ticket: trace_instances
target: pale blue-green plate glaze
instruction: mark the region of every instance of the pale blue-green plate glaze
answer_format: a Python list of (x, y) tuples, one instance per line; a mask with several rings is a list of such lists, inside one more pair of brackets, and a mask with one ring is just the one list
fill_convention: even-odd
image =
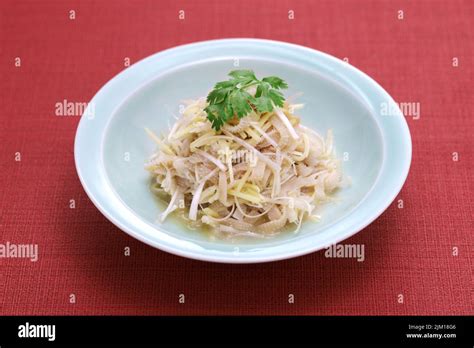
[[(345, 62), (324, 53), (297, 45), (273, 41), (250, 39), (224, 39), (181, 46), (155, 54), (131, 66), (113, 78), (95, 95), (80, 122), (75, 139), (75, 158), (78, 175), (87, 194), (101, 212), (118, 227), (132, 236), (152, 246), (177, 255), (207, 261), (235, 263), (252, 263), (279, 260), (314, 252), (352, 236), (376, 219), (390, 204), (399, 192), (408, 174), (411, 158), (411, 140), (407, 123), (395, 103), (385, 90), (369, 77)], [(228, 72), (238, 67), (252, 69), (259, 76), (278, 75), (288, 82), (290, 88), (285, 92), (286, 96), (301, 94), (296, 100), (306, 105), (299, 113), (303, 124), (323, 134), (329, 129), (333, 130), (337, 155), (342, 159), (344, 173), (352, 179), (352, 185), (336, 194), (337, 202), (328, 204), (321, 209), (322, 221), (318, 223), (306, 221), (298, 234), (287, 232), (276, 238), (264, 240), (223, 241), (211, 239), (207, 234), (187, 228), (173, 218), (160, 225), (156, 219), (165, 207), (156, 201), (149, 189), (149, 176), (142, 166), (156, 146), (145, 134), (144, 126), (158, 133), (167, 132), (183, 100), (205, 96), (217, 81), (225, 79)], [(394, 111), (387, 115), (380, 111), (387, 109)]]

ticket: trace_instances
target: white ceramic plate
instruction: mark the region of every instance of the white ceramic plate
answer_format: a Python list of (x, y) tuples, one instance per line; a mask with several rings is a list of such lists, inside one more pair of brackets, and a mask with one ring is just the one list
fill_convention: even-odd
[[(101, 212), (118, 227), (137, 239), (165, 251), (182, 256), (207, 261), (235, 263), (253, 263), (284, 259), (313, 252), (348, 238), (375, 220), (392, 202), (400, 190), (408, 174), (411, 158), (411, 138), (405, 119), (391, 97), (371, 78), (347, 63), (324, 53), (297, 45), (273, 41), (249, 39), (225, 39), (181, 46), (155, 54), (131, 66), (113, 78), (95, 95), (80, 121), (75, 140), (75, 158), (78, 175), (87, 194)], [(298, 234), (286, 233), (273, 239), (232, 242), (210, 239), (207, 234), (187, 229), (173, 218), (160, 225), (156, 219), (165, 207), (160, 205), (149, 190), (149, 176), (142, 166), (156, 147), (144, 133), (144, 126), (158, 133), (167, 131), (179, 109), (182, 100), (205, 96), (216, 82), (227, 78), (226, 74), (238, 66), (242, 69), (253, 69), (258, 76), (277, 75), (287, 81), (290, 87), (285, 96), (302, 93), (297, 102), (305, 103), (305, 108), (299, 112), (303, 124), (323, 134), (329, 129), (333, 129), (337, 154), (343, 161), (344, 173), (352, 178), (352, 185), (338, 193), (339, 202), (327, 205), (321, 210), (322, 222), (305, 222)], [(383, 114), (382, 110), (392, 110), (390, 115)]]

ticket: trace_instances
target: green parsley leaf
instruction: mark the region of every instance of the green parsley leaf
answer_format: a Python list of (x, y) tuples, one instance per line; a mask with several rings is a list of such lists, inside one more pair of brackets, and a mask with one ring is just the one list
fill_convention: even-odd
[(251, 70), (234, 70), (227, 74), (235, 79), (244, 79), (257, 80), (257, 79), (253, 71)]
[(264, 82), (266, 82), (270, 84), (273, 88), (278, 89), (284, 89), (288, 88), (288, 86), (285, 81), (278, 77), (274, 76), (269, 76), (271, 77), (266, 77), (261, 80)]
[(273, 106), (272, 101), (271, 99), (265, 96), (261, 96), (263, 97), (256, 98), (254, 101), (254, 104), (259, 112), (263, 113), (264, 112), (269, 112), (273, 110)]
[[(255, 109), (260, 112), (269, 112), (273, 110), (274, 106), (283, 106), (285, 98), (279, 90), (288, 88), (287, 83), (279, 77), (273, 76), (266, 77), (261, 80), (257, 78), (252, 70), (233, 70), (228, 75), (232, 78), (228, 80), (216, 83), (213, 90), (208, 94), (207, 99), (208, 105), (204, 110), (206, 111), (208, 120), (211, 122), (214, 129), (218, 130), (227, 122), (236, 117), (240, 119), (250, 113)], [(252, 86), (256, 87), (256, 92), (254, 97), (246, 90)]]
[(250, 94), (245, 91), (240, 89), (235, 89), (230, 95), (230, 102), (233, 108), (239, 119), (245, 116), (249, 113), (250, 113), (252, 109), (250, 103), (249, 103), (252, 97)]
[(282, 107), (285, 99), (282, 93), (277, 90), (273, 89), (272, 89), (268, 91), (268, 96), (276, 106)]

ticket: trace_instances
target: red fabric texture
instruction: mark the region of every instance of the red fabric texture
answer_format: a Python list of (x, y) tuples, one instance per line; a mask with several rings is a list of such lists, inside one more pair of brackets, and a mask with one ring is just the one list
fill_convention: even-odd
[[(473, 107), (474, 3), (470, 1), (252, 1), (57, 1), (1, 1), (0, 6), (0, 141), (0, 243), (38, 243), (39, 261), (0, 257), (0, 315), (94, 314), (169, 315), (450, 315), (473, 314), (473, 173)], [(79, 117), (55, 117), (55, 103), (63, 101), (88, 102), (101, 86), (124, 68), (124, 58), (129, 57), (133, 63), (153, 53), (184, 43), (227, 37), (249, 37), (274, 39), (305, 45), (344, 59), (376, 79), (398, 102), (420, 102), (420, 119), (407, 118), (413, 141), (413, 161), (408, 179), (397, 199), (379, 219), (344, 243), (364, 243), (365, 261), (325, 258), (323, 251), (280, 262), (250, 265), (212, 264), (174, 256), (140, 243), (119, 230), (94, 207), (83, 190), (76, 173), (73, 157), (73, 143)], [(178, 20), (179, 10), (185, 10), (185, 20)], [(76, 209), (69, 209), (70, 199), (75, 199)], [(185, 294), (185, 304), (179, 304), (179, 294)], [(15, 57), (21, 58), (21, 67), (15, 67)], [(288, 303), (288, 294), (294, 294), (294, 304)], [(69, 19), (69, 10), (74, 10), (76, 19)], [(294, 20), (288, 20), (289, 10), (294, 11)], [(76, 295), (76, 303), (70, 303), (70, 294)], [(21, 161), (15, 161), (16, 152), (21, 152)], [(128, 245), (132, 255), (123, 256)], [(453, 57), (458, 58), (458, 66), (453, 66)], [(403, 208), (398, 207), (398, 199), (403, 199)]]

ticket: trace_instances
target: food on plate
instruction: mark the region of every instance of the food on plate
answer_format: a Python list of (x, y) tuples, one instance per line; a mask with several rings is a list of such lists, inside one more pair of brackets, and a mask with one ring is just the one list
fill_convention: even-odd
[(296, 113), (304, 105), (290, 103), (280, 91), (288, 87), (284, 80), (275, 76), (258, 79), (252, 70), (234, 70), (229, 73), (230, 79), (218, 82), (206, 98), (190, 101), (172, 126), (169, 134), (158, 136), (150, 130), (145, 130), (158, 146), (156, 151), (145, 165), (152, 177), (152, 192), (167, 201), (168, 206), (159, 218), (162, 222), (172, 213), (180, 215), (191, 227), (206, 226), (216, 237), (231, 238), (242, 236), (264, 238), (276, 235), (290, 227), (296, 233), (305, 219), (321, 219), (316, 212), (317, 207), (332, 199), (332, 194), (344, 184), (340, 161), (335, 156), (332, 131), (328, 131), (325, 138), (314, 131), (302, 125)]

